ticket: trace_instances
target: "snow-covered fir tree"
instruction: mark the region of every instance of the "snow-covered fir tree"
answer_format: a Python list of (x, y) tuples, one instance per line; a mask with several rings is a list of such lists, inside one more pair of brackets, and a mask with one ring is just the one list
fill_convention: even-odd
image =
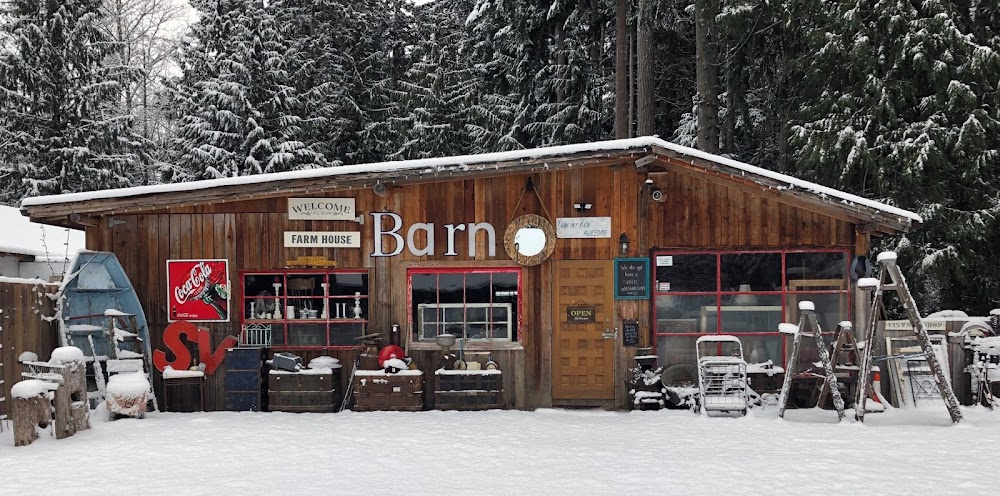
[(195, 178), (215, 178), (304, 169), (325, 166), (325, 157), (300, 139), (304, 133), (300, 102), (289, 78), (285, 56), (288, 50), (286, 41), (275, 20), (274, 10), (262, 0), (218, 0), (200, 4), (202, 17), (195, 32), (197, 39), (187, 52), (184, 79), (174, 87), (180, 115), (178, 135), (174, 143), (180, 174)]
[(829, 4), (824, 21), (830, 24), (813, 41), (802, 87), (808, 89), (792, 137), (802, 171), (822, 183), (833, 185), (868, 197), (881, 198), (922, 214), (924, 225), (885, 248), (897, 249), (918, 297), (926, 290), (943, 296), (931, 299), (946, 307), (983, 313), (995, 305), (1000, 286), (996, 272), (996, 246), (1000, 246), (1000, 95), (1000, 37), (1000, 18), (996, 2), (854, 0)]
[(133, 185), (134, 172), (141, 170), (143, 141), (129, 130), (131, 116), (119, 114), (118, 100), (124, 82), (135, 80), (135, 70), (112, 62), (116, 47), (97, 29), (101, 19), (100, 0), (13, 0), (3, 5), (7, 20), (0, 24), (4, 46), (0, 48), (0, 178), (3, 201), (13, 203), (26, 196), (85, 191)]

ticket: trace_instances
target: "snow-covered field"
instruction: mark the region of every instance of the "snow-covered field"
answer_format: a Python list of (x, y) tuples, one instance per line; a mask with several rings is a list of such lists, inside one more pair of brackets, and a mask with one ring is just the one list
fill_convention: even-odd
[(314, 494), (459, 495), (532, 494), (825, 495), (829, 494), (892, 495), (998, 494), (1000, 486), (994, 474), (1000, 455), (1000, 412), (966, 408), (964, 423), (952, 426), (943, 406), (928, 409), (869, 414), (864, 425), (851, 421), (835, 424), (835, 412), (815, 410), (790, 411), (782, 421), (773, 409), (752, 412), (749, 418), (706, 418), (680, 411), (640, 412), (568, 411), (564, 410), (465, 412), (295, 414), (221, 412), (189, 414), (151, 414), (144, 419), (94, 423), (93, 429), (64, 440), (43, 437), (28, 447), (14, 448), (10, 429), (0, 434), (0, 495), (310, 495)]

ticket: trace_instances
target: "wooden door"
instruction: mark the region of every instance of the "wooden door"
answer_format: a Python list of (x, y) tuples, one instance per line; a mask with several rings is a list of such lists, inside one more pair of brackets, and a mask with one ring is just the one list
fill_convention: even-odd
[[(552, 379), (552, 400), (583, 400), (606, 401), (614, 399), (614, 362), (616, 341), (610, 332), (614, 330), (613, 265), (611, 261), (572, 261), (554, 261), (555, 278), (554, 285), (554, 315)], [(594, 322), (582, 323), (567, 323), (567, 310), (572, 307), (586, 306), (594, 308)]]

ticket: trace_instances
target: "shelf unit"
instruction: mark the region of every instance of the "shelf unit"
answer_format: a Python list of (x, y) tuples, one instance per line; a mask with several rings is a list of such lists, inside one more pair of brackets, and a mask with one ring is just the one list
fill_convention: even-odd
[(258, 329), (264, 325), (270, 328), (269, 347), (277, 349), (352, 348), (358, 345), (356, 338), (366, 333), (369, 313), (369, 271), (361, 269), (244, 271), (240, 273), (241, 293), (241, 322), (245, 327), (252, 324)]

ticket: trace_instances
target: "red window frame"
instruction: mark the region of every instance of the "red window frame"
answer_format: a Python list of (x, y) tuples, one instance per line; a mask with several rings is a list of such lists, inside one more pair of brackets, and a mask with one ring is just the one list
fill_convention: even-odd
[[(319, 320), (288, 319), (286, 315), (282, 314), (282, 319), (258, 319), (248, 320), (246, 314), (247, 301), (258, 300), (260, 296), (246, 296), (246, 276), (258, 275), (263, 276), (281, 276), (285, 295), (263, 298), (285, 303), (281, 307), (282, 311), (286, 308), (288, 300), (318, 298), (314, 297), (288, 296), (287, 291), (289, 276), (301, 275), (322, 276), (324, 282), (329, 284), (330, 275), (343, 274), (360, 274), (368, 276), (369, 294), (361, 294), (360, 298), (368, 303), (368, 314), (371, 315), (370, 298), (370, 293), (372, 286), (372, 276), (370, 270), (366, 269), (276, 269), (272, 270), (243, 270), (238, 272), (240, 285), (240, 324), (259, 324), (280, 325), (282, 330), (283, 342), (279, 344), (271, 344), (270, 349), (280, 350), (337, 349), (358, 349), (362, 344), (352, 345), (331, 345), (331, 327), (340, 324), (362, 324), (364, 333), (368, 325), (369, 319), (340, 319), (330, 318)], [(325, 344), (311, 345), (289, 344), (289, 324), (304, 324), (312, 325), (324, 325), (326, 329)], [(355, 297), (351, 296), (328, 296), (329, 300), (340, 299), (353, 301)]]
[[(781, 295), (782, 321), (786, 320), (789, 314), (788, 295), (827, 294), (844, 294), (847, 299), (847, 320), (853, 317), (853, 307), (849, 281), (851, 258), (851, 248), (826, 248), (821, 249), (731, 250), (655, 250), (651, 257), (678, 255), (715, 255), (716, 280), (715, 291), (660, 291), (657, 283), (653, 285), (653, 300), (650, 306), (650, 322), (654, 323), (652, 327), (653, 347), (659, 347), (659, 337), (693, 337), (724, 333), (739, 336), (783, 337), (780, 332), (738, 331), (725, 331), (722, 326), (722, 296), (745, 295)], [(781, 254), (781, 291), (753, 291), (749, 292), (731, 291), (722, 291), (722, 256), (740, 254)], [(716, 296), (716, 329), (714, 333), (710, 332), (659, 332), (657, 327), (656, 300), (657, 296)], [(844, 290), (789, 290), (786, 266), (787, 255), (800, 253), (808, 254), (825, 253), (839, 253), (844, 255)], [(781, 364), (775, 364), (784, 367), (787, 359), (787, 339), (781, 339)], [(823, 335), (833, 334), (834, 329), (823, 329)]]
[[(423, 275), (432, 274), (477, 274), (514, 273), (517, 277), (517, 295), (516, 299), (517, 317), (514, 331), (510, 342), (520, 342), (522, 338), (523, 298), (523, 276), (521, 267), (508, 267), (442, 268), (438, 267), (432, 268), (411, 267), (407, 269), (407, 317), (410, 339), (416, 342), (420, 342), (419, 337), (414, 338), (416, 330), (413, 318), (413, 274)], [(468, 303), (464, 294), (465, 290), (463, 286), (463, 303)], [(490, 340), (474, 339), (473, 342), (481, 342)]]

